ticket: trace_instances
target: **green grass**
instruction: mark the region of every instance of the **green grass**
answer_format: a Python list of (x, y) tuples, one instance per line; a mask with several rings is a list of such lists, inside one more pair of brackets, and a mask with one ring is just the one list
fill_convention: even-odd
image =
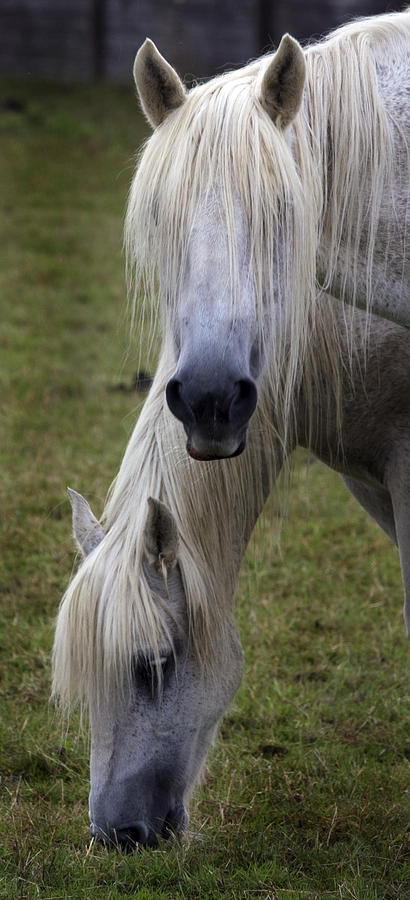
[[(87, 806), (88, 782), (88, 737), (75, 720), (67, 732), (48, 704), (53, 618), (73, 564), (70, 512), (65, 492), (67, 483), (85, 494), (99, 513), (109, 484), (117, 470), (141, 400), (136, 394), (111, 389), (120, 382), (128, 382), (136, 367), (136, 353), (125, 356), (127, 345), (122, 250), (122, 221), (134, 152), (145, 133), (131, 88), (66, 88), (10, 82), (1, 84), (0, 108), (0, 322), (1, 523), (0, 528), (0, 898), (28, 898), (174, 900), (261, 898), (265, 900), (403, 900), (409, 896), (409, 766), (408, 647), (402, 621), (402, 588), (396, 550), (349, 496), (337, 477), (315, 463), (306, 482), (302, 454), (280, 552), (272, 542), (268, 520), (260, 524), (242, 569), (238, 598), (238, 619), (247, 662), (243, 684), (223, 725), (192, 807), (190, 833), (181, 844), (125, 857), (89, 844)], [(3, 99), (14, 96), (25, 105), (21, 112), (6, 111)]]

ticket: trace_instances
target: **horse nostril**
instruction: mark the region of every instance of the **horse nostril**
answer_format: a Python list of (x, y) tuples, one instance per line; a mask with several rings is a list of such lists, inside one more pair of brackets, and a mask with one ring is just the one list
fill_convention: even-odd
[(121, 848), (129, 851), (134, 850), (139, 846), (150, 847), (157, 847), (158, 843), (158, 840), (156, 836), (147, 826), (143, 821), (139, 821), (126, 829), (115, 832), (116, 842)]
[[(182, 422), (189, 439), (195, 434), (195, 442), (200, 434), (208, 441), (221, 442), (230, 431), (241, 429), (247, 425), (257, 403), (257, 387), (252, 377), (245, 377), (237, 380), (227, 379), (222, 383), (210, 378), (206, 384), (200, 379), (188, 378), (184, 379), (179, 371), (168, 383), (166, 389), (166, 399), (171, 412)], [(191, 445), (188, 450), (193, 458), (202, 459), (208, 458), (205, 454), (195, 456)], [(214, 452), (209, 458), (214, 458)], [(233, 455), (232, 451), (226, 455)]]
[(168, 383), (166, 389), (166, 398), (169, 408), (173, 415), (185, 425), (192, 425), (195, 419), (194, 415), (189, 405), (184, 399), (182, 393), (183, 387), (181, 382), (177, 378), (172, 378)]
[(144, 822), (137, 822), (134, 826), (128, 829), (126, 833), (127, 837), (132, 841), (143, 845), (147, 843), (149, 836), (149, 830)]
[(257, 402), (257, 388), (253, 379), (247, 378), (236, 381), (235, 388), (229, 411), (229, 420), (236, 425), (241, 425), (247, 422), (255, 410)]

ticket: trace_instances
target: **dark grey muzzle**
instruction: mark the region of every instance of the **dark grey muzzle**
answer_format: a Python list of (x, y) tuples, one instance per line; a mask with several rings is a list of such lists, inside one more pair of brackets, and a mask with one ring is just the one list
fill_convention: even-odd
[(172, 836), (182, 834), (188, 822), (188, 814), (183, 806), (178, 809), (171, 809), (163, 820), (158, 822), (156, 828), (141, 820), (129, 825), (117, 828), (108, 824), (103, 828), (92, 823), (90, 827), (90, 833), (96, 840), (114, 849), (119, 849), (129, 852), (135, 851), (138, 847), (151, 848), (159, 847), (161, 840), (167, 840)]
[(257, 404), (257, 388), (254, 380), (248, 376), (234, 380), (218, 379), (211, 383), (204, 383), (202, 379), (187, 375), (181, 370), (169, 381), (166, 390), (166, 398), (170, 411), (183, 423), (187, 436), (187, 451), (196, 459), (212, 459), (236, 456), (245, 448), (248, 424)]

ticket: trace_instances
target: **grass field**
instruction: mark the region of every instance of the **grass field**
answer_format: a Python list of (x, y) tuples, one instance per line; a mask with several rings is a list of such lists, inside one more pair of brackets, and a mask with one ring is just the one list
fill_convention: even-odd
[(111, 900), (125, 896), (143, 900), (188, 900), (224, 898), (266, 900), (404, 900), (410, 896), (409, 833), (410, 718), (408, 700), (408, 646), (402, 621), (402, 591), (397, 553), (387, 539), (352, 500), (337, 477), (315, 463), (306, 479), (301, 455), (280, 552), (272, 546), (267, 522), (260, 524), (242, 570), (238, 596), (238, 620), (246, 657), (245, 680), (225, 721), (194, 800), (189, 833), (182, 843), (125, 857), (90, 844), (88, 833), (88, 736), (75, 719), (66, 732), (49, 703), (51, 649), (54, 617), (74, 560), (67, 483), (86, 495), (98, 514), (143, 400), (135, 393), (112, 389), (121, 382), (130, 383), (137, 356), (127, 355), (122, 243), (122, 219), (135, 150), (144, 133), (131, 88), (63, 88), (27, 83), (2, 82), (0, 94), (0, 365), (1, 491), (0, 558), (0, 898)]

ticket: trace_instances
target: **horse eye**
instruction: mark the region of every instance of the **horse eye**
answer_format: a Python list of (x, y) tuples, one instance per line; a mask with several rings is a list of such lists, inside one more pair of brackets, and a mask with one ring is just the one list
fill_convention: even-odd
[(133, 666), (133, 673), (135, 685), (139, 689), (147, 689), (154, 694), (162, 684), (162, 690), (166, 685), (166, 681), (172, 669), (173, 663), (173, 654), (160, 656), (159, 663), (161, 670), (161, 677), (159, 678), (158, 664), (154, 657), (146, 655), (139, 655), (134, 659)]

